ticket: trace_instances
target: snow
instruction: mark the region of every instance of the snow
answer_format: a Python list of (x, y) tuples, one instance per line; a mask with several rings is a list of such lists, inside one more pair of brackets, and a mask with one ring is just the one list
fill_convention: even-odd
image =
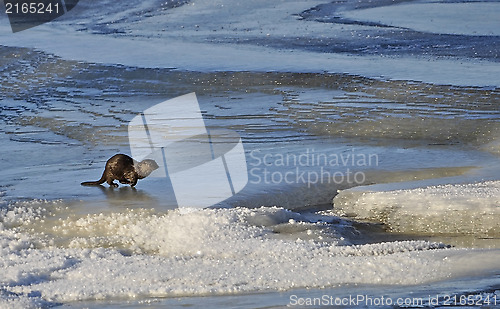
[[(205, 209), (182, 214), (176, 210), (158, 214), (146, 209), (126, 210), (120, 213), (99, 213), (79, 216), (64, 214), (60, 202), (49, 203), (40, 201), (25, 205), (26, 212), (20, 215), (23, 205), (16, 203), (17, 213), (25, 219), (30, 213), (28, 209), (36, 204), (45, 211), (40, 220), (48, 220), (55, 215), (60, 224), (34, 228), (29, 223), (0, 231), (0, 267), (3, 271), (0, 281), (0, 304), (19, 308), (44, 302), (54, 303), (98, 299), (104, 300), (143, 297), (163, 297), (229, 294), (245, 292), (286, 290), (294, 288), (309, 288), (353, 284), (404, 285), (421, 284), (461, 276), (483, 273), (499, 269), (498, 250), (486, 250), (446, 249), (442, 244), (423, 241), (404, 241), (359, 245), (354, 245), (341, 236), (342, 224), (328, 225), (322, 221), (313, 222), (303, 215), (277, 207), (252, 209), (243, 208), (225, 209)], [(292, 230), (305, 232), (284, 234), (273, 232), (278, 226), (281, 231)]]
[[(41, 201), (5, 207), (15, 209), (18, 218), (40, 217), (39, 213), (28, 211), (34, 206), (45, 211), (40, 220), (47, 220), (54, 215), (60, 216), (59, 224), (38, 229), (26, 222), (14, 228), (5, 228), (0, 231), (0, 261), (3, 272), (0, 281), (0, 303), (17, 308), (44, 302), (55, 303), (83, 300), (220, 294), (357, 284), (405, 285), (427, 283), (452, 277), (500, 269), (496, 250), (487, 251), (456, 249), (444, 249), (444, 245), (423, 241), (402, 241), (351, 246), (348, 239), (341, 237), (342, 225), (327, 225), (323, 222), (312, 222), (302, 215), (278, 207), (251, 209), (244, 208), (226, 209), (205, 209), (182, 214), (175, 210), (162, 214), (143, 209), (129, 210), (118, 213), (97, 213), (84, 216), (64, 215), (61, 202), (52, 203)], [(278, 226), (283, 230), (304, 230), (304, 233), (281, 235), (272, 231)]]
[(498, 236), (500, 232), (500, 224), (498, 220), (500, 213), (500, 181), (488, 181), (468, 184), (448, 184), (409, 189), (389, 190), (377, 190), (377, 188), (388, 186), (375, 186), (359, 187), (340, 192), (333, 200), (335, 210), (341, 213), (348, 214), (359, 219), (368, 219), (385, 223), (391, 231), (404, 233), (437, 234), (471, 234), (489, 236)]

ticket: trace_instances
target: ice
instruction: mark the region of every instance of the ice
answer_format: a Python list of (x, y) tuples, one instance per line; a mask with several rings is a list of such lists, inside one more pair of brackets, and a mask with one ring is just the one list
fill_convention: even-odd
[(489, 36), (496, 36), (500, 35), (500, 20), (498, 17), (500, 10), (500, 4), (493, 2), (448, 3), (427, 3), (413, 3), (350, 11), (343, 13), (344, 17), (356, 20), (375, 22), (396, 27), (406, 28), (410, 28), (414, 30), (434, 33), (447, 34)]
[[(266, 44), (266, 38), (276, 41), (283, 38), (296, 39), (298, 34), (306, 40), (326, 40), (330, 33), (342, 30), (343, 25), (304, 22), (294, 15), (322, 2), (301, 1), (272, 3), (264, 1), (244, 1), (225, 0), (207, 3), (197, 1), (133, 23), (117, 24), (117, 30), (123, 31), (123, 27), (127, 28), (126, 34), (118, 36), (98, 34), (75, 30), (81, 28), (77, 20), (59, 24), (46, 24), (12, 35), (6, 22), (0, 28), (0, 40), (3, 45), (29, 47), (39, 49), (67, 59), (152, 68), (173, 68), (184, 70), (209, 72), (216, 71), (264, 71), (332, 73), (346, 73), (378, 78), (421, 81), (442, 84), (477, 86), (500, 86), (500, 64), (479, 59), (457, 60), (453, 59), (403, 56), (391, 57), (372, 55), (363, 56), (311, 51), (290, 47), (274, 48)], [(223, 39), (236, 37), (243, 41), (264, 40), (262, 44), (228, 44)], [(82, 15), (82, 23), (102, 22), (99, 18)], [(229, 23), (236, 15), (238, 22), (234, 24)], [(493, 12), (497, 12), (499, 6), (493, 6)], [(159, 25), (163, 25), (165, 31), (161, 31)]]
[[(487, 181), (474, 183), (437, 185), (425, 187), (408, 189), (390, 190), (390, 186), (376, 186), (359, 187), (342, 191), (334, 198), (333, 202), (335, 210), (356, 218), (373, 220), (385, 223), (390, 230), (395, 232), (429, 234), (470, 234), (497, 237), (500, 232), (500, 224), (498, 220), (500, 213), (500, 181)], [(385, 188), (381, 190), (377, 188)]]

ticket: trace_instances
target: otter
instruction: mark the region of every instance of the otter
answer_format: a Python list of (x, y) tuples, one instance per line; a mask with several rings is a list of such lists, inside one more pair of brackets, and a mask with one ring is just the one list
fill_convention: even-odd
[(116, 154), (107, 161), (101, 179), (94, 181), (82, 182), (81, 185), (86, 186), (96, 186), (107, 182), (110, 187), (118, 187), (119, 185), (113, 182), (116, 180), (123, 184), (128, 184), (133, 188), (137, 183), (138, 179), (142, 179), (150, 175), (155, 170), (159, 168), (158, 164), (154, 160), (148, 159), (138, 162), (133, 159), (129, 156), (124, 154)]

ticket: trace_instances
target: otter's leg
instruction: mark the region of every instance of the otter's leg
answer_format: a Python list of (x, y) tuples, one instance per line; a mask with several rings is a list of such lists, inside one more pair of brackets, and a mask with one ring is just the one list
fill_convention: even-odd
[(106, 182), (107, 182), (110, 187), (114, 187), (115, 188), (119, 186), (118, 184), (114, 183), (114, 179), (112, 178), (108, 178)]
[(130, 183), (129, 181), (131, 187), (133, 187), (137, 184), (138, 178), (135, 174), (132, 178), (131, 180), (130, 178)]

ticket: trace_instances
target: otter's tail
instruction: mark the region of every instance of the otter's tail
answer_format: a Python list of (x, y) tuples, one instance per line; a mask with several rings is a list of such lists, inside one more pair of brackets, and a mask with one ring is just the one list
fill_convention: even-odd
[(97, 181), (92, 181), (82, 182), (81, 185), (86, 186), (95, 186), (103, 184), (106, 181), (105, 172), (103, 172), (102, 178)]

